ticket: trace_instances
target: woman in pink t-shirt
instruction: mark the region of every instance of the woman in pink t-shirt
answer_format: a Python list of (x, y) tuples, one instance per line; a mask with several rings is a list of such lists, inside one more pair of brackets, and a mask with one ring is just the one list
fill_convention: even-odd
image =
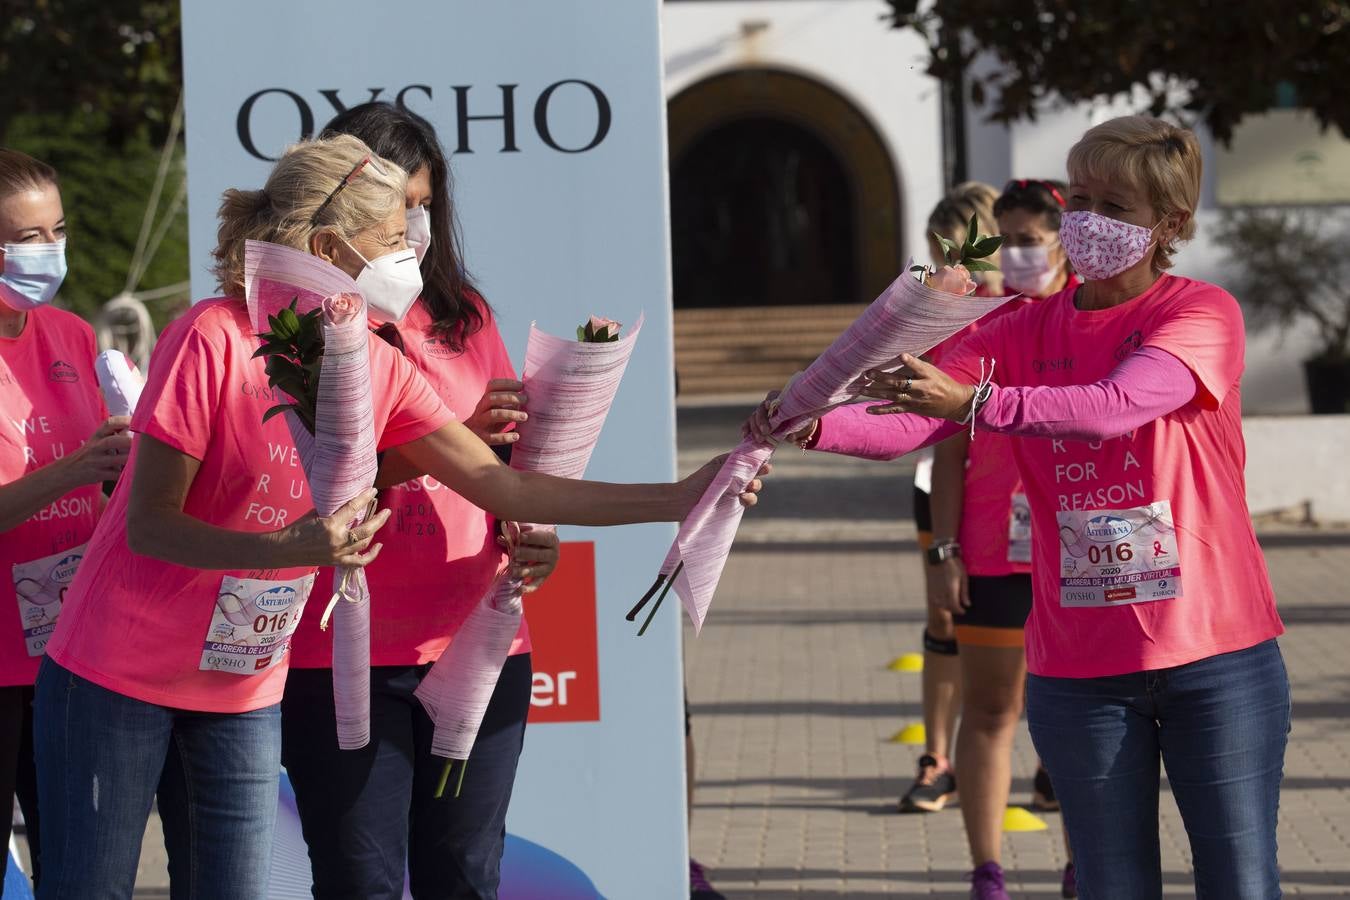
[[(336, 743), (330, 635), (320, 632), (316, 618), (305, 618), (294, 638), (290, 672), (282, 702), (282, 759), (291, 782), (311, 863), (315, 897), (402, 898), (406, 873), (415, 892), (496, 897), (507, 813), (530, 704), (532, 677), (529, 630), (524, 620), (489, 704), (470, 761), (471, 776), (454, 796), (433, 796), (445, 762), (431, 753), (432, 723), (414, 692), (505, 564), (494, 517), (427, 475), (382, 491), (381, 505), (394, 511), (381, 559), (366, 571), (373, 595), (381, 599), (372, 623), (371, 743), (360, 751), (340, 750)], [(415, 248), (424, 281), (423, 293), (400, 322), (381, 325), (377, 332), (400, 349), (449, 409), (488, 445), (507, 453), (517, 436), (508, 426), (525, 419), (524, 396), (490, 308), (465, 276), (451, 197), (449, 165), (432, 126), (419, 116), (385, 102), (354, 106), (330, 122), (323, 135), (351, 134), (410, 173), (405, 201), (409, 244)], [(557, 538), (551, 530), (527, 533), (514, 561), (533, 589), (557, 562)], [(322, 571), (316, 589), (323, 596), (332, 576)]]
[[(227, 191), (222, 207), (216, 273), (225, 297), (201, 302), (164, 330), (132, 422), (131, 477), (121, 484), (90, 543), (37, 680), (35, 741), (49, 870), (38, 895), (44, 898), (131, 897), (146, 817), (157, 794), (174, 892), (197, 898), (265, 897), (276, 807), (281, 738), (279, 706), (288, 665), (286, 650), (320, 565), (366, 566), (380, 555), (373, 538), (391, 514), (385, 509), (357, 527), (351, 523), (377, 493), (366, 491), (329, 518), (317, 518), (286, 423), (262, 416), (275, 402), (242, 297), (245, 240), (268, 240), (310, 252), (355, 277), (369, 304), (391, 307), (411, 301), (422, 284), (406, 236), (405, 173), (352, 137), (296, 144), (283, 155), (261, 191)], [(446, 408), (409, 361), (373, 334), (369, 340), (374, 429), (386, 465), (423, 472), (488, 510), (509, 520), (599, 525), (682, 518), (715, 473), (716, 461), (677, 485), (615, 485), (550, 478), (511, 470)], [(265, 599), (268, 616), (240, 617), (240, 596)], [(262, 656), (250, 634), (262, 628), (275, 651)]]
[[(1192, 236), (1203, 163), (1194, 134), (1151, 117), (1122, 117), (1091, 128), (1069, 153), (1070, 190), (1060, 238), (1083, 283), (990, 324), (970, 337), (936, 368), (908, 356), (897, 374), (873, 373), (868, 393), (883, 405), (838, 409), (799, 437), (818, 449), (888, 459), (953, 434), (972, 413), (977, 429), (1014, 435), (1013, 452), (1032, 512), (1033, 608), (1026, 625), (1027, 714), (1033, 741), (1052, 776), (1075, 854), (1080, 897), (1160, 898), (1158, 796), (1162, 763), (1188, 830), (1198, 895), (1242, 900), (1280, 896), (1275, 843), (1279, 788), (1290, 717), (1289, 685), (1275, 638), (1284, 631), (1246, 505), (1239, 387), (1246, 341), (1237, 301), (1217, 286), (1166, 274), (1178, 242)], [(1006, 898), (1001, 879), (992, 874), (973, 885), (973, 897)], [(765, 416), (761, 409), (749, 426), (763, 435)]]
[[(932, 478), (933, 548), (927, 553), (929, 603), (953, 615), (962, 674), (961, 726), (956, 746), (956, 769), (961, 778), (960, 804), (976, 877), (1000, 871), (1002, 827), (1009, 796), (1012, 744), (1022, 711), (1026, 669), (1023, 629), (1032, 605), (1030, 512), (1013, 457), (1011, 437), (989, 433), (972, 442), (968, 433), (958, 433), (936, 447)], [(935, 364), (984, 326), (1078, 283), (1058, 238), (1067, 187), (1059, 182), (1023, 179), (1010, 182), (992, 206), (1003, 242), (999, 263), (1006, 292), (1022, 294), (941, 345), (930, 355)], [(1035, 806), (1056, 808), (1045, 768), (1038, 767), (1034, 780)], [(1070, 865), (1063, 879), (1072, 897), (1073, 872)]]
[[(55, 169), (20, 152), (0, 147), (0, 371), (0, 572), (4, 572), (3, 612), (0, 616), (0, 802), (7, 811), (17, 793), (25, 820), (34, 882), (39, 879), (41, 865), (37, 786), (32, 740), (34, 679), (69, 586), (104, 505), (100, 483), (118, 479), (131, 447), (125, 417), (109, 418), (94, 373), (95, 343), (91, 327), (77, 316), (50, 306), (65, 276), (66, 223)], [(8, 843), (10, 816), (3, 814), (3, 845)]]

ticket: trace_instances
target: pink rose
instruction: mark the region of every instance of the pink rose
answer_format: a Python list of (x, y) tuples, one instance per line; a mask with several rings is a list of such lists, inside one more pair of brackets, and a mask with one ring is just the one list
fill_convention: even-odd
[(323, 302), (323, 308), (325, 319), (333, 325), (343, 325), (353, 317), (363, 312), (363, 299), (358, 295), (345, 293), (341, 293), (326, 298)]
[(610, 319), (592, 315), (589, 320), (589, 325), (590, 329), (593, 334), (598, 334), (602, 328), (609, 328), (609, 334), (612, 336), (618, 334), (622, 327), (622, 324)]
[(936, 290), (961, 296), (965, 296), (973, 292), (977, 286), (969, 271), (962, 265), (953, 266), (945, 266), (926, 277), (925, 283), (930, 287)]

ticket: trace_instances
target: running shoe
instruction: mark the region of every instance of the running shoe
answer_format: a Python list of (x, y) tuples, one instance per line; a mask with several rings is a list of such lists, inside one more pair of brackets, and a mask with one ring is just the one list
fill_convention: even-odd
[(1063, 875), (1061, 887), (1061, 897), (1067, 900), (1073, 900), (1078, 897), (1078, 892), (1076, 882), (1075, 865), (1071, 862), (1066, 864)]
[(956, 795), (957, 785), (952, 768), (946, 759), (932, 754), (925, 754), (918, 760), (918, 774), (910, 787), (898, 802), (900, 812), (938, 812)]
[(1033, 789), (1032, 808), (1038, 811), (1049, 812), (1056, 812), (1060, 810), (1060, 804), (1056, 797), (1051, 779), (1045, 767), (1039, 764), (1033, 780)]
[(726, 900), (725, 896), (714, 888), (707, 879), (705, 868), (699, 863), (691, 858), (689, 862), (690, 884), (690, 900)]
[(969, 876), (972, 883), (970, 894), (971, 900), (1011, 900), (1005, 888), (1003, 870), (997, 862), (987, 862), (976, 868)]

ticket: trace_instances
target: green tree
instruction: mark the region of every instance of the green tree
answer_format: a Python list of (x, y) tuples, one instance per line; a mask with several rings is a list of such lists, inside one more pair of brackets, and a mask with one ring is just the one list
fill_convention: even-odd
[(164, 137), (181, 88), (179, 0), (0, 0), (0, 141), (9, 142), (8, 131), (23, 114), (78, 113), (96, 118), (103, 141), (116, 148), (146, 131), (153, 141)]
[(972, 103), (987, 107), (992, 121), (1034, 120), (1038, 102), (1058, 98), (1072, 103), (1147, 91), (1153, 115), (1170, 113), (1185, 122), (1203, 122), (1219, 141), (1229, 142), (1235, 125), (1244, 117), (1277, 106), (1277, 90), (1291, 91), (1299, 106), (1312, 110), (1324, 127), (1334, 125), (1350, 137), (1350, 2), (1339, 0), (1185, 0), (939, 0), (921, 5), (917, 0), (889, 0), (892, 26), (916, 28), (930, 42), (929, 74), (944, 80), (959, 78), (979, 52), (993, 53), (1001, 64), (998, 70), (969, 84)]

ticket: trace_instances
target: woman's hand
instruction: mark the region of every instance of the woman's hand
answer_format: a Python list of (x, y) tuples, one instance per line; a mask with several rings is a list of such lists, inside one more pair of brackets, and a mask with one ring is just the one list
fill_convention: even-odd
[(959, 557), (952, 557), (938, 564), (926, 564), (925, 569), (928, 604), (933, 608), (955, 614), (962, 614), (971, 606), (968, 575), (963, 562)]
[(514, 545), (511, 557), (510, 576), (521, 580), (524, 594), (535, 592), (555, 570), (559, 559), (559, 542), (556, 532), (551, 529), (541, 529), (528, 526), (517, 526), (512, 523), (503, 523), (503, 530), (510, 530), (511, 537), (499, 537), (499, 542), (507, 546)]
[[(716, 477), (729, 455), (724, 454), (711, 460), (695, 472), (677, 484), (684, 499), (684, 508), (678, 520), (682, 521), (694, 507)], [(756, 505), (758, 492), (762, 490), (763, 484), (760, 477), (755, 477), (749, 481), (744, 492), (739, 494), (739, 500), (742, 506), (748, 508)], [(766, 462), (759, 470), (756, 476), (764, 476), (771, 473), (773, 467)]]
[[(781, 393), (775, 390), (770, 392), (742, 426), (742, 437), (764, 443), (779, 444), (779, 439), (774, 436), (774, 429), (769, 420), (775, 407), (775, 400)], [(812, 419), (799, 430), (788, 435), (786, 440), (800, 445), (814, 435), (819, 419)]]
[(132, 437), (128, 430), (130, 419), (124, 416), (112, 416), (102, 423), (82, 446), (68, 455), (61, 461), (72, 488), (85, 485), (117, 480), (129, 457)]
[(485, 392), (474, 412), (464, 423), (471, 430), (482, 440), (491, 446), (510, 444), (519, 440), (519, 433), (503, 431), (513, 424), (522, 423), (528, 419), (527, 413), (523, 411), (527, 397), (521, 392), (524, 386), (521, 381), (510, 379), (493, 379), (487, 384)]
[(901, 356), (902, 367), (894, 373), (872, 370), (864, 374), (861, 396), (887, 401), (887, 405), (869, 407), (868, 412), (874, 414), (911, 413), (959, 422), (967, 417), (975, 390), (974, 386), (957, 382), (938, 368), (907, 353)]
[(371, 545), (374, 536), (392, 514), (388, 508), (379, 511), (357, 527), (352, 524), (363, 511), (373, 507), (378, 492), (372, 487), (354, 498), (329, 517), (320, 517), (315, 513), (311, 513), (290, 526), (275, 533), (290, 566), (338, 566), (363, 567), (374, 561), (382, 548), (382, 544)]

